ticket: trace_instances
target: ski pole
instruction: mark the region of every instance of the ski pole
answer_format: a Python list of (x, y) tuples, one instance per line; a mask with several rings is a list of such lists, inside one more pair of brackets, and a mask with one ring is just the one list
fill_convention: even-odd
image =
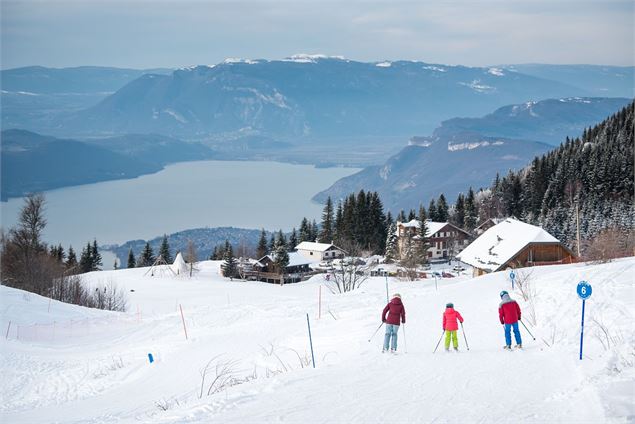
[(440, 343), (442, 339), (444, 334), (445, 334), (445, 330), (444, 330), (433, 352), (433, 353), (437, 353), (436, 352)]
[(368, 342), (370, 342), (375, 335), (376, 335), (379, 330), (384, 324), (384, 322), (382, 322), (379, 327), (375, 331), (371, 337), (371, 338), (368, 339)]
[(407, 345), (406, 338), (405, 323), (403, 323), (403, 327), (404, 343), (404, 352), (407, 353)]
[(464, 337), (467, 349), (468, 351), (469, 349), (469, 345), (467, 341), (466, 335), (463, 327), (462, 322), (460, 322), (462, 332), (463, 332)]
[(529, 334), (533, 339), (535, 342), (536, 338), (533, 335), (529, 330), (522, 320), (519, 320), (523, 326)]

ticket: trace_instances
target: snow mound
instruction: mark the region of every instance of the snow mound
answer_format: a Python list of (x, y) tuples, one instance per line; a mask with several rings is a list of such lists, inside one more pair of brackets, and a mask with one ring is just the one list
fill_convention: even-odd
[(181, 276), (190, 274), (189, 273), (189, 267), (186, 262), (185, 262), (181, 253), (179, 251), (172, 265), (171, 266), (172, 271), (177, 275)]

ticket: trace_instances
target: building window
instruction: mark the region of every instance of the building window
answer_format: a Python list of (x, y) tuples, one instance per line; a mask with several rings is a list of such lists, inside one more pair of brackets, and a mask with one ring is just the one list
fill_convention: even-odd
[(313, 255), (313, 252), (311, 250), (310, 255)]

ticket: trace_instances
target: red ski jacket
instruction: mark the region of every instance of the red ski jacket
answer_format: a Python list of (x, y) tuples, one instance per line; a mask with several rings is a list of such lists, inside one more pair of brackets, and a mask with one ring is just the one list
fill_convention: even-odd
[(400, 325), (400, 317), (401, 319), (401, 323), (405, 323), (405, 309), (402, 303), (400, 298), (395, 297), (387, 304), (383, 311), (382, 316), (382, 322), (394, 325)]
[(463, 319), (459, 312), (451, 308), (447, 308), (443, 314), (443, 330), (448, 331), (453, 331), (458, 330), (457, 318), (462, 324)]
[(509, 301), (505, 301), (499, 305), (499, 317), (501, 324), (513, 324), (521, 319), (521, 311), (519, 305), (513, 300), (509, 298)]

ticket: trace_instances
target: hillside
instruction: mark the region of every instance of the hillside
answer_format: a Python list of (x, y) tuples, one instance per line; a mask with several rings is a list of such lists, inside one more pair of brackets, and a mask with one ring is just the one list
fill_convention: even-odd
[(210, 149), (197, 143), (188, 143), (172, 138), (155, 135), (129, 135), (96, 140), (82, 141), (67, 139), (60, 139), (23, 130), (6, 130), (1, 132), (2, 142), (2, 200), (13, 197), (19, 197), (29, 192), (49, 190), (64, 187), (118, 179), (127, 179), (161, 170), (165, 165), (181, 161), (209, 159), (215, 155)]
[[(377, 423), (392, 420), (403, 422), (627, 422), (635, 413), (631, 397), (635, 376), (632, 360), (635, 337), (632, 330), (633, 306), (631, 274), (635, 273), (635, 259), (631, 258), (604, 265), (567, 265), (526, 269), (535, 290), (534, 309), (509, 287), (506, 272), (472, 279), (466, 276), (440, 280), (437, 292), (432, 280), (404, 282), (389, 278), (390, 293), (400, 292), (407, 310), (407, 323), (399, 331), (399, 355), (381, 354), (381, 333), (368, 342), (376, 328), (387, 297), (384, 278), (371, 278), (359, 291), (335, 296), (323, 287), (321, 320), (317, 308), (318, 286), (326, 284), (321, 275), (305, 283), (283, 286), (225, 280), (218, 276), (218, 262), (201, 262), (199, 274), (191, 280), (143, 276), (146, 268), (85, 274), (86, 283), (114, 283), (128, 292), (128, 313), (101, 312), (53, 302), (38, 296), (1, 286), (2, 306), (0, 320), (3, 330), (12, 322), (7, 340), (2, 338), (3, 405), (0, 414), (2, 422), (194, 422), (324, 422)], [(538, 340), (532, 340), (521, 326), (524, 350), (502, 351), (503, 333), (496, 314), (500, 290), (507, 289), (522, 307), (524, 320)], [(460, 353), (432, 352), (441, 334), (441, 315), (448, 300), (462, 313), (469, 351), (460, 333)], [(574, 289), (581, 278), (593, 284), (593, 295), (586, 303), (584, 360), (578, 360), (581, 304)], [(311, 352), (307, 335), (307, 312), (310, 318), (316, 369), (310, 365)], [(216, 392), (208, 388), (218, 374), (225, 385)], [(180, 305), (187, 325), (188, 339), (184, 336)], [(201, 389), (201, 373), (208, 364), (208, 374)], [(147, 362), (151, 352), (155, 363)]]
[[(94, 105), (126, 84), (146, 73), (164, 74), (172, 71), (167, 69), (154, 69), (144, 70), (89, 66), (69, 68), (51, 68), (39, 66), (30, 66), (0, 71), (0, 83), (2, 87), (2, 129), (25, 128), (36, 131), (54, 129), (62, 116)], [(60, 134), (66, 137), (70, 134)]]
[(423, 204), (443, 193), (450, 199), (455, 198), (458, 193), (464, 190), (466, 181), (475, 186), (488, 186), (497, 171), (522, 168), (534, 155), (546, 152), (550, 146), (536, 142), (487, 137), (472, 133), (455, 134), (450, 140), (429, 142), (425, 139), (412, 140), (417, 144), (409, 145), (390, 158), (381, 166), (368, 167), (357, 173), (339, 180), (326, 190), (315, 195), (313, 199), (321, 203), (325, 202), (329, 195), (333, 199), (343, 198), (349, 193), (365, 189), (379, 192), (386, 209), (396, 213), (401, 209), (408, 209)]
[(160, 165), (125, 156), (100, 147), (94, 146), (74, 140), (63, 140), (19, 130), (2, 131), (1, 178), (2, 201), (12, 197), (18, 197), (30, 192), (43, 191), (63, 187), (124, 178), (131, 178), (160, 170)]
[(567, 137), (574, 138), (580, 136), (585, 129), (601, 121), (630, 103), (633, 99), (625, 98), (603, 98), (572, 98), (550, 99), (502, 107), (492, 113), (480, 118), (455, 118), (442, 122), (439, 128), (435, 130), (433, 136), (442, 137), (462, 132), (474, 132), (488, 136), (539, 141), (555, 146), (560, 145)]
[(389, 158), (381, 166), (370, 166), (355, 174), (339, 180), (329, 188), (315, 195), (314, 200), (324, 203), (328, 196), (338, 199), (361, 189), (378, 191), (386, 207), (394, 212), (424, 204), (444, 193), (447, 199), (454, 200), (460, 192), (466, 193), (466, 184), (476, 189), (489, 186), (497, 173), (504, 174), (511, 169), (520, 170), (536, 156), (547, 152), (552, 144), (561, 144), (567, 136), (575, 137), (581, 135), (585, 129), (601, 121), (629, 103), (630, 99), (584, 98), (547, 99), (546, 100), (505, 106), (481, 118), (455, 118), (445, 121), (429, 136), (412, 138), (409, 146)]
[[(191, 229), (170, 234), (167, 234), (172, 257), (174, 257), (178, 251), (186, 252), (189, 241), (192, 241), (200, 258), (208, 258), (216, 246), (223, 245), (226, 239), (238, 249), (243, 249), (247, 252), (251, 252), (255, 250), (260, 234), (260, 230), (228, 227), (219, 227), (215, 228), (201, 228)], [(146, 240), (131, 240), (120, 245), (108, 246), (102, 246), (103, 249), (112, 251), (119, 259), (121, 265), (125, 267), (127, 263), (128, 253), (131, 248), (137, 258), (145, 246)], [(162, 236), (147, 241), (150, 245), (154, 252), (158, 252), (163, 238)]]

